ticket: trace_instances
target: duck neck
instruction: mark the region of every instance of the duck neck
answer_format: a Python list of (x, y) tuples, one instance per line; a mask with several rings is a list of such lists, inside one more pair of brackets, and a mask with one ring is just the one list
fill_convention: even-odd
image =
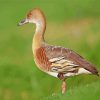
[(40, 21), (37, 21), (36, 24), (36, 29), (33, 39), (32, 48), (33, 52), (40, 47), (41, 47), (44, 41), (44, 35), (46, 27), (46, 23), (44, 19)]

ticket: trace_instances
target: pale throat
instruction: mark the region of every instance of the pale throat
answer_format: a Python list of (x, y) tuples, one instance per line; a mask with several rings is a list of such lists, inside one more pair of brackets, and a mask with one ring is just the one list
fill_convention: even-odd
[(32, 47), (33, 55), (37, 48), (38, 50), (39, 46), (40, 48), (41, 46), (44, 41), (44, 37), (45, 27), (45, 23), (41, 21), (35, 21), (36, 27), (35, 33), (33, 37)]
[(36, 27), (35, 34), (40, 33), (42, 29), (43, 25), (43, 23), (39, 21), (36, 22)]

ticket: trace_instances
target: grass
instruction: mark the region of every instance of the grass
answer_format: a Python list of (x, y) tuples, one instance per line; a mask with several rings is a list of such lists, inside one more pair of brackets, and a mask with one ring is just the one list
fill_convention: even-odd
[[(91, 83), (93, 84), (88, 84), (84, 86), (76, 87), (74, 89), (70, 89), (67, 93), (62, 96), (60, 93), (53, 95), (51, 95), (45, 98), (41, 99), (42, 100), (67, 100), (65, 99), (71, 100), (75, 99), (76, 100), (84, 100), (82, 99), (90, 100), (94, 100), (94, 99), (98, 100), (100, 98), (99, 93), (100, 92), (99, 88), (96, 87), (99, 86), (100, 86), (99, 83)], [(90, 92), (91, 90), (91, 96), (88, 96)]]
[(82, 99), (89, 100), (99, 100), (100, 98), (99, 94), (100, 92), (100, 80), (98, 77), (90, 75), (82, 75), (73, 77), (66, 80), (68, 88), (66, 93), (62, 96), (60, 90), (61, 81), (40, 71), (36, 66), (34, 62), (31, 48), (32, 38), (34, 31), (35, 27), (31, 24), (25, 25), (22, 27), (17, 27), (17, 23), (22, 19), (28, 10), (37, 7), (41, 8), (44, 12), (46, 16), (47, 20), (47, 30), (45, 36), (47, 42), (51, 44), (59, 45), (70, 48), (77, 52), (83, 56), (96, 65), (97, 69), (100, 70), (100, 60), (99, 62), (100, 56), (99, 52), (100, 50), (100, 10), (99, 12), (100, 7), (99, 5), (100, 1), (98, 0), (83, 0), (85, 1), (77, 0), (62, 0), (64, 1), (58, 0), (35, 0), (31, 1), (23, 0), (9, 0), (9, 2), (6, 0), (0, 0), (0, 13), (1, 11), (0, 18), (0, 100), (55, 100), (84, 100)]

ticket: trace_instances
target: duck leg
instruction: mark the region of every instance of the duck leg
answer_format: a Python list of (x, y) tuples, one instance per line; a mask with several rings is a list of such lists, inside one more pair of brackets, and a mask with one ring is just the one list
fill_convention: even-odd
[(61, 81), (62, 79), (61, 91), (62, 89), (62, 94), (64, 94), (66, 90), (66, 84), (65, 79), (63, 73), (58, 73), (58, 76), (57, 76)]
[(66, 91), (66, 83), (64, 79), (61, 86), (62, 93), (63, 95)]

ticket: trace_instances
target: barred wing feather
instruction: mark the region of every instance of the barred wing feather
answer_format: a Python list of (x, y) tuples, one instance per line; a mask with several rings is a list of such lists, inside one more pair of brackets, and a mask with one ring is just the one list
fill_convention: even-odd
[(58, 72), (68, 73), (69, 72), (76, 72), (76, 73), (78, 72), (80, 68), (82, 68), (86, 70), (91, 73), (98, 75), (98, 72), (94, 66), (95, 65), (93, 65), (87, 61), (82, 57), (73, 51), (67, 48), (65, 48), (57, 46), (47, 46), (45, 47), (46, 53), (46, 55), (51, 63), (52, 63), (51, 66), (51, 71)]

